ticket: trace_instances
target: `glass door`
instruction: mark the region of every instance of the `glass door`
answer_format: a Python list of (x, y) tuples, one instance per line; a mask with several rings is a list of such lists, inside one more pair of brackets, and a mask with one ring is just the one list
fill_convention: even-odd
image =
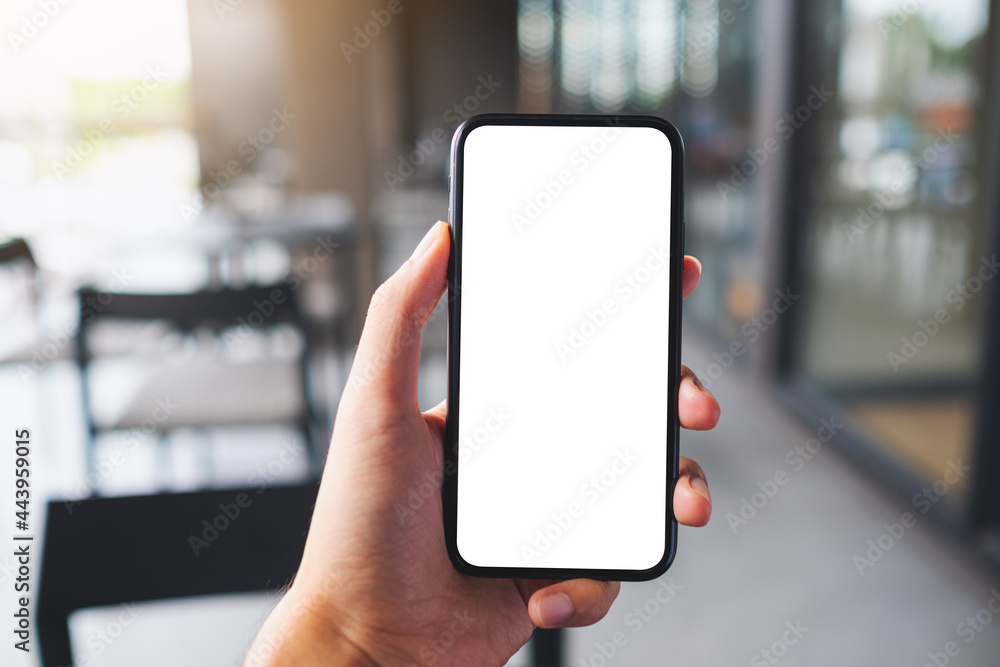
[(824, 37), (811, 46), (801, 78), (829, 95), (803, 130), (799, 170), (792, 188), (803, 191), (797, 216), (796, 277), (803, 294), (787, 361), (791, 373), (838, 403), (877, 459), (930, 491), (913, 503), (922, 511), (938, 505), (961, 510), (973, 485), (974, 440), (981, 429), (977, 420), (989, 287), (1000, 269), (995, 263), (991, 232), (997, 223), (988, 216), (988, 140), (994, 127), (987, 112), (988, 87), (989, 7), (985, 0), (958, 0), (899, 3), (889, 0), (810, 3), (805, 19), (812, 34)]

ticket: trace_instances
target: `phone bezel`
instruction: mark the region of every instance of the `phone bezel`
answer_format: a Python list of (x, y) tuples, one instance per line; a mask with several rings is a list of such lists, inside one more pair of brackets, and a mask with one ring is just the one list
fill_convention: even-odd
[[(447, 552), (455, 568), (463, 574), (480, 577), (563, 579), (582, 578), (625, 581), (644, 581), (657, 578), (669, 568), (676, 554), (677, 522), (673, 512), (672, 498), (678, 475), (679, 455), (679, 425), (677, 403), (680, 375), (683, 258), (684, 252), (683, 141), (677, 129), (667, 121), (657, 117), (632, 115), (577, 115), (483, 114), (468, 119), (455, 130), (451, 147), (449, 224), (452, 242), (448, 270), (447, 412), (445, 434), (442, 501)], [(457, 548), (457, 495), (459, 470), (457, 432), (460, 403), (459, 371), (461, 334), (460, 327), (461, 308), (464, 147), (466, 139), (473, 130), (486, 125), (545, 126), (643, 127), (657, 129), (665, 134), (671, 145), (670, 266), (671, 291), (668, 305), (668, 327), (673, 343), (668, 350), (667, 462), (668, 492), (665, 499), (667, 523), (663, 558), (655, 566), (644, 570), (476, 566), (464, 560)]]

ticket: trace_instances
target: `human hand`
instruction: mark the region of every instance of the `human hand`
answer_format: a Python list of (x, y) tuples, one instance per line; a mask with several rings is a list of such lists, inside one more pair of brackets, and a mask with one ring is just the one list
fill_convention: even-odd
[[(416, 664), (503, 665), (529, 639), (535, 627), (572, 627), (593, 624), (606, 614), (619, 591), (619, 583), (579, 579), (564, 581), (472, 578), (456, 572), (446, 553), (439, 482), (442, 478), (445, 404), (421, 414), (418, 404), (417, 387), (421, 330), (445, 289), (450, 240), (447, 224), (439, 222), (429, 231), (412, 256), (388, 281), (378, 288), (372, 300), (350, 377), (339, 407), (330, 449), (301, 566), (291, 587), (266, 622), (247, 657), (246, 665), (374, 664), (411, 666)], [(674, 496), (674, 513), (680, 524), (704, 526), (711, 515), (711, 501), (703, 472), (696, 462), (682, 456)], [(684, 366), (679, 391), (679, 416), (682, 427), (699, 430), (713, 429), (721, 414), (718, 402)], [(702, 267), (695, 258), (684, 258), (684, 297), (696, 288)], [(409, 509), (410, 494), (434, 484), (420, 508)]]

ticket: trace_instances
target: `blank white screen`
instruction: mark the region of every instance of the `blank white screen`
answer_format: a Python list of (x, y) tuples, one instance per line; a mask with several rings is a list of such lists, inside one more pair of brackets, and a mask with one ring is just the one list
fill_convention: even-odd
[(465, 141), (463, 178), (459, 444), (457, 546), (463, 559), (475, 566), (641, 570), (655, 566), (663, 557), (666, 538), (668, 355), (669, 242), (671, 197), (671, 147), (665, 134), (652, 128), (486, 126), (473, 129)]

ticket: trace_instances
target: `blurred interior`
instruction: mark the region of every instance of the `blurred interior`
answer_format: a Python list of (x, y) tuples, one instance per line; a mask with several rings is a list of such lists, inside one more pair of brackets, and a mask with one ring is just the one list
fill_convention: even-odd
[[(407, 256), (433, 221), (447, 218), (447, 163), (451, 133), (464, 118), (483, 112), (654, 114), (677, 124), (686, 143), (687, 250), (704, 264), (701, 285), (685, 305), (685, 357), (707, 387), (737, 404), (758, 391), (778, 406), (775, 419), (812, 433), (831, 414), (846, 424), (833, 439), (846, 471), (905, 510), (957, 462), (970, 466), (932, 505), (933, 535), (988, 580), (1000, 571), (1000, 419), (999, 292), (993, 280), (1000, 225), (1000, 72), (999, 3), (985, 0), (815, 0), (505, 0), (486, 3), (434, 0), (389, 2), (102, 0), (64, 5), (36, 27), (37, 2), (16, 0), (0, 7), (0, 22), (18, 36), (0, 56), (0, 195), (0, 388), (54, 446), (39, 462), (38, 491), (54, 501), (214, 490), (252, 485), (255, 474), (276, 486), (308, 483), (318, 473), (370, 294)], [(445, 397), (445, 312), (440, 305), (424, 333), (420, 397), (425, 409)], [(564, 639), (568, 654), (585, 662), (594, 642), (572, 633)], [(71, 623), (80, 638), (105, 622), (93, 609)], [(101, 294), (149, 295), (132, 306), (126, 297), (102, 306)], [(753, 488), (754, 479), (733, 476), (732, 489)], [(728, 532), (720, 500), (715, 528)], [(143, 618), (155, 638), (155, 609)]]

